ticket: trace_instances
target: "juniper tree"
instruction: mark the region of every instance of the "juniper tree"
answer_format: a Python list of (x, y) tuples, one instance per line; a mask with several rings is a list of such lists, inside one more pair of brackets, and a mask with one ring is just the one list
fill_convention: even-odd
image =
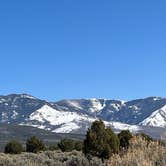
[(126, 149), (129, 147), (129, 142), (132, 137), (132, 135), (130, 131), (128, 130), (122, 130), (118, 135), (118, 136), (120, 143), (120, 147)]
[(4, 152), (6, 153), (15, 154), (19, 154), (23, 151), (23, 147), (22, 147), (21, 143), (20, 143), (17, 141), (15, 140), (13, 140), (11, 141), (6, 144)]
[(29, 152), (37, 153), (39, 151), (45, 150), (45, 146), (43, 142), (41, 142), (43, 141), (34, 136), (33, 136), (27, 140), (26, 145), (26, 151)]
[(107, 128), (106, 130), (105, 124), (100, 120), (96, 120), (98, 121), (93, 122), (91, 128), (87, 130), (86, 138), (84, 141), (84, 152), (86, 155), (89, 154), (93, 156), (95, 156), (99, 157), (103, 159), (105, 158), (109, 158), (112, 153), (117, 153), (119, 149), (119, 142), (118, 138), (114, 132), (113, 132), (111, 128)]

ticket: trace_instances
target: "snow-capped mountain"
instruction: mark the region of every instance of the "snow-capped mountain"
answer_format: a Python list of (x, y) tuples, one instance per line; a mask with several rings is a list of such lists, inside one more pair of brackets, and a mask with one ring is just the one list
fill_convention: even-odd
[(6, 96), (0, 96), (0, 123), (16, 124), (32, 126), (43, 129), (48, 130), (59, 133), (85, 133), (88, 127), (90, 127), (91, 123), (97, 119), (102, 119), (108, 127), (109, 125), (116, 130), (129, 129), (136, 132), (137, 131), (145, 129), (145, 126), (162, 127), (166, 127), (166, 98), (152, 97), (141, 99), (129, 101), (114, 100), (104, 99), (85, 99), (67, 100), (63, 100), (56, 102), (48, 102), (26, 94), (13, 94)]
[(147, 118), (140, 123), (140, 125), (149, 126), (165, 127), (166, 127), (166, 104), (165, 106), (155, 111)]
[[(25, 121), (22, 125), (26, 125), (36, 127), (42, 129), (50, 130), (57, 133), (85, 133), (86, 131), (93, 121), (97, 120), (99, 118), (94, 118), (82, 113), (62, 111), (59, 111), (47, 105), (44, 105), (44, 106), (31, 114)], [(118, 130), (126, 129), (130, 129), (131, 131), (135, 131), (135, 132), (140, 129), (139, 127), (135, 125), (131, 125), (125, 124), (118, 122), (112, 122), (104, 121), (106, 125)]]
[(34, 112), (26, 119), (24, 123), (21, 124), (31, 126), (37, 127), (43, 129), (50, 130), (54, 132), (61, 133), (68, 133), (76, 131), (77, 129), (84, 128), (85, 130), (87, 129), (86, 127), (90, 125), (86, 125), (92, 123), (95, 119), (88, 116), (88, 115), (80, 113), (74, 112), (60, 111), (55, 109), (50, 106), (46, 105), (44, 105), (44, 106)]

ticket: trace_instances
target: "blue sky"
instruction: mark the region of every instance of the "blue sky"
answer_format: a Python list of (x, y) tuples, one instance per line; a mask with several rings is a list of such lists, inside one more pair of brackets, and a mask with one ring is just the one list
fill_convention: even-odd
[(6, 0), (0, 2), (0, 94), (19, 93), (28, 93), (41, 98), (51, 100), (58, 100), (66, 98), (115, 98), (127, 100), (149, 96), (161, 96), (166, 97), (166, 5), (166, 1), (162, 0), (157, 1), (155, 0), (103, 0), (85, 0), (81, 1), (75, 0), (30, 0), (26, 1), (18, 0)]

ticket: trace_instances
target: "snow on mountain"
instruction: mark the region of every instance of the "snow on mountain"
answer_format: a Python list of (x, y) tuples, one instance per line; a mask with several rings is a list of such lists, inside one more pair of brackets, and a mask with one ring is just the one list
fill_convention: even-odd
[(60, 111), (56, 110), (51, 107), (47, 105), (44, 105), (43, 107), (37, 110), (31, 114), (29, 120), (31, 121), (36, 120), (42, 123), (44, 123), (46, 121), (50, 123), (52, 125), (59, 125), (64, 123), (68, 123), (73, 121), (75, 120), (79, 121), (84, 120), (92, 121), (93, 119), (88, 117), (87, 115), (79, 114), (74, 112), (70, 112)]
[(64, 100), (57, 102), (53, 103), (53, 105), (55, 105), (59, 107), (59, 109), (65, 110), (68, 111), (75, 111), (84, 113), (93, 115), (97, 115), (95, 114), (98, 113), (103, 109), (105, 108), (106, 104), (105, 104), (107, 100), (105, 99), (99, 99), (93, 98), (91, 99), (84, 99), (68, 100)]
[(44, 105), (39, 109), (32, 113), (26, 120), (23, 124), (32, 126), (40, 128), (44, 128), (41, 126), (45, 126), (45, 129), (47, 129), (51, 130), (55, 132), (68, 133), (72, 131), (76, 130), (80, 128), (80, 123), (90, 123), (94, 121), (96, 119), (92, 118), (91, 118), (87, 115), (79, 113), (73, 112), (60, 111), (55, 109), (50, 106), (46, 105)]
[(80, 105), (77, 101), (67, 101), (68, 104), (72, 107), (79, 108), (77, 109), (82, 109), (82, 107)]
[(52, 132), (59, 133), (71, 133), (75, 131), (80, 129), (80, 126), (74, 122), (70, 122), (66, 124), (64, 124), (60, 127), (54, 130), (52, 130)]
[[(78, 131), (82, 133), (86, 132), (86, 131), (90, 126), (93, 121), (97, 120), (97, 118), (94, 118), (90, 117), (87, 115), (73, 112), (59, 111), (47, 105), (44, 105), (44, 106), (32, 113), (26, 121), (27, 122), (23, 123), (22, 124), (35, 127), (42, 129), (50, 130), (57, 133), (72, 133)], [(117, 130), (128, 129), (134, 132), (140, 130), (138, 126), (134, 125), (123, 124), (119, 122), (108, 122), (104, 121), (104, 124), (105, 122), (106, 126), (110, 126), (115, 129)]]
[(166, 104), (165, 106), (159, 109), (154, 112), (147, 118), (140, 123), (140, 125), (149, 126), (165, 127), (166, 127)]
[(95, 112), (99, 112), (100, 111), (106, 106), (105, 101), (107, 100), (103, 99), (103, 103), (100, 102), (99, 99), (93, 98), (94, 99), (90, 99), (91, 104), (91, 108), (89, 108), (89, 110), (91, 113)]
[(21, 94), (20, 97), (23, 98), (34, 99), (38, 99), (33, 96), (26, 94)]
[(141, 130), (141, 127), (137, 125), (131, 125), (118, 122), (105, 122), (106, 126), (110, 126), (112, 128), (116, 130), (130, 130), (132, 132), (137, 132)]
[(93, 112), (91, 113), (96, 112), (98, 112), (104, 108), (105, 107), (105, 103), (106, 99), (101, 99), (104, 101), (102, 102), (101, 103), (100, 99), (92, 98), (91, 99), (87, 99), (73, 100), (66, 100), (66, 103), (73, 107), (80, 109), (83, 109), (83, 106), (85, 106), (84, 104), (87, 103), (87, 105), (85, 105), (90, 107), (89, 108), (87, 107), (88, 111)]

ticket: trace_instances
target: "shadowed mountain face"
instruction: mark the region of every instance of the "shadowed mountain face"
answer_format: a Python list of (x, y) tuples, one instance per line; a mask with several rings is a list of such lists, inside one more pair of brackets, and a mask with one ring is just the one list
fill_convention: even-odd
[(4, 96), (0, 96), (0, 121), (3, 123), (15, 123), (17, 124), (25, 120), (30, 114), (43, 106), (46, 102), (42, 100), (40, 100), (29, 95), (23, 94), (19, 95), (15, 94), (10, 94), (12, 95)]
[(122, 129), (129, 129), (135, 131), (140, 130), (141, 126), (161, 127), (166, 128), (166, 98), (152, 97), (141, 99), (129, 101), (112, 100), (104, 99), (87, 99), (65, 100), (60, 101), (56, 102), (49, 102), (42, 100), (36, 98), (30, 95), (24, 94), (12, 94), (7, 96), (0, 96), (0, 122), (7, 124), (18, 124), (32, 126), (43, 129), (48, 130), (59, 133), (84, 133), (93, 121), (97, 119), (101, 119), (105, 121), (106, 125), (110, 126), (117, 130)]

